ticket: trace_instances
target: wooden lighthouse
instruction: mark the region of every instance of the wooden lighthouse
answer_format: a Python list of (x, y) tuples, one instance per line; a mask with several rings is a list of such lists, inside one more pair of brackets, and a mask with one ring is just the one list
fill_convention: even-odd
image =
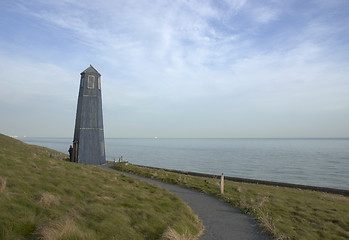
[(80, 86), (77, 107), (75, 129), (73, 143), (73, 161), (84, 164), (95, 165), (100, 165), (106, 163), (105, 150), (102, 107), (101, 86), (101, 74), (91, 65), (81, 73)]

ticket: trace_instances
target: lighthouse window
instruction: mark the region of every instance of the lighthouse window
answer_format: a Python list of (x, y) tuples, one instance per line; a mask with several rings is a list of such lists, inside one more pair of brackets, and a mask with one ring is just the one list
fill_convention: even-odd
[(88, 75), (88, 79), (87, 88), (92, 89), (94, 89), (95, 81), (95, 76), (90, 75), (89, 77)]
[(98, 89), (101, 90), (101, 79), (102, 78), (98, 77)]

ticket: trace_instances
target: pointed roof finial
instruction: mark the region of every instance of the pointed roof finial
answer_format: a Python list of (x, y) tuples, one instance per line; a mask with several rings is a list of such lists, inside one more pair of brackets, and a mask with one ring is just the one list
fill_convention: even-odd
[(90, 66), (81, 73), (81, 75), (85, 73), (89, 73), (87, 72), (91, 73), (92, 72), (93, 73), (94, 72), (98, 74), (100, 77), (101, 75), (90, 63)]

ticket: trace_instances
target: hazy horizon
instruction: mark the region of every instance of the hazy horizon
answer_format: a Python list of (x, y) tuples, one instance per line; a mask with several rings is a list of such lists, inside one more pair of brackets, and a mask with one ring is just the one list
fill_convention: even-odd
[[(105, 137), (105, 139), (283, 139), (287, 140), (288, 139), (305, 139), (303, 140), (310, 139), (345, 139), (345, 140), (349, 139), (349, 137), (199, 137), (201, 138), (195, 137), (160, 137), (154, 136), (156, 137)], [(12, 136), (8, 135), (6, 136), (12, 137), (19, 140), (27, 138), (45, 138), (50, 139), (48, 138), (59, 139), (73, 139), (73, 136), (67, 136), (69, 137), (63, 136), (59, 137), (51, 136)]]

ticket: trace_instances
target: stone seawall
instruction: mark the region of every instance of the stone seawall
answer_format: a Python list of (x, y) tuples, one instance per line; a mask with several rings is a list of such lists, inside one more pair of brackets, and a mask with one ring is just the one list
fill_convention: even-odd
[[(232, 177), (228, 176), (224, 176), (225, 180), (228, 180), (236, 182), (249, 183), (267, 185), (273, 186), (284, 187), (299, 189), (316, 191), (321, 192), (344, 195), (345, 196), (349, 196), (349, 190), (337, 189), (333, 188), (321, 187), (304, 185), (287, 183), (278, 182), (261, 180), (242, 178)], [(176, 173), (194, 176), (211, 178), (215, 178), (219, 179), (220, 175), (209, 174), (187, 171), (175, 170), (160, 168), (146, 166), (140, 165), (134, 165), (136, 166), (148, 168), (153, 169), (163, 170)]]

